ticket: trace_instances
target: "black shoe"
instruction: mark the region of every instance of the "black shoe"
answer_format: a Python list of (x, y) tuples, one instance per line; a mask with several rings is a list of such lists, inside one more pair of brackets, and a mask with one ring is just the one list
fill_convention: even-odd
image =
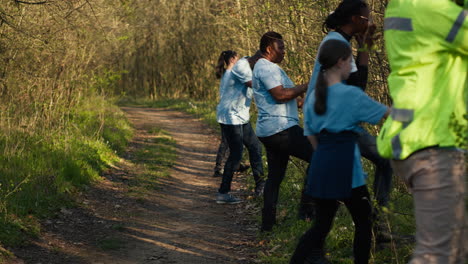
[(236, 172), (242, 173), (243, 172), (247, 171), (250, 167), (250, 165), (249, 164), (241, 163), (239, 166), (238, 170)]
[(270, 210), (272, 211), (267, 211), (264, 209), (262, 209), (262, 219), (261, 232), (267, 232), (272, 231), (274, 224), (275, 226), (276, 220), (276, 209)]
[(310, 256), (308, 257), (307, 257), (304, 263), (307, 264), (333, 264), (330, 261), (323, 256), (318, 257), (316, 256)]
[[(301, 246), (300, 250), (298, 245), (298, 247), (294, 253), (291, 259), (290, 264), (331, 264), (331, 263), (324, 255), (323, 250), (312, 249), (308, 249), (307, 252), (304, 252), (305, 248), (300, 244)], [(304, 260), (304, 254), (307, 254), (305, 258)]]
[(257, 183), (255, 189), (255, 196), (259, 197), (260, 196), (263, 194), (265, 185), (265, 181), (261, 181)]

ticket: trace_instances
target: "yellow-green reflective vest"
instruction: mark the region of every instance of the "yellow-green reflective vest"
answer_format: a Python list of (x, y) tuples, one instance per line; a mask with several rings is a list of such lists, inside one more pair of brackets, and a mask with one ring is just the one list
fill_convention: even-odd
[(401, 160), (406, 158), (417, 150), (434, 146), (444, 147), (457, 146), (457, 140), (467, 136), (468, 77), (468, 11), (448, 0), (390, 0), (385, 13), (384, 28), (385, 44), (391, 70), (388, 80), (390, 92), (393, 102), (391, 114), (384, 124), (377, 140), (379, 153), (384, 157)]

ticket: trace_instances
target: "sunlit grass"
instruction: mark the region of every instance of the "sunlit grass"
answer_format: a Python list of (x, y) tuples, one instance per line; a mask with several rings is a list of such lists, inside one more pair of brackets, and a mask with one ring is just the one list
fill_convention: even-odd
[(40, 227), (38, 219), (50, 216), (61, 207), (73, 206), (73, 194), (83, 186), (91, 183), (100, 179), (100, 173), (110, 165), (119, 160), (118, 153), (125, 149), (127, 142), (132, 136), (132, 130), (127, 120), (117, 107), (107, 102), (101, 97), (95, 97), (71, 109), (67, 122), (58, 129), (35, 131), (18, 132), (13, 134), (3, 133), (0, 137), (0, 149), (4, 150), (0, 158), (0, 227), (0, 243), (6, 246), (18, 246), (30, 236), (39, 235)]
[(156, 127), (153, 127), (147, 131), (149, 135), (144, 144), (133, 152), (133, 157), (131, 161), (140, 169), (129, 181), (129, 194), (134, 197), (142, 199), (146, 196), (145, 195), (158, 188), (159, 180), (169, 176), (169, 170), (174, 164), (176, 159), (175, 142), (167, 131), (161, 129)]

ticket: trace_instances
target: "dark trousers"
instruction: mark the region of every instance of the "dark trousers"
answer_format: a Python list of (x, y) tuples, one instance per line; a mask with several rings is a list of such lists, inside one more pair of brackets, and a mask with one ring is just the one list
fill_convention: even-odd
[[(300, 239), (300, 241), (291, 259), (290, 264), (304, 264), (308, 258), (310, 259), (324, 254), (324, 248), (325, 240), (332, 227), (334, 218), (339, 205), (338, 200), (324, 199), (316, 199), (316, 205), (317, 213), (315, 221), (313, 225)], [(371, 204), (369, 198), (369, 194), (365, 185), (352, 190), (351, 197), (343, 201), (351, 215), (355, 226), (355, 231), (353, 244), (354, 264), (367, 264), (369, 259), (371, 243), (372, 217), (372, 213)]]
[(231, 189), (231, 184), (234, 172), (238, 170), (242, 158), (243, 146), (245, 145), (249, 153), (249, 158), (253, 175), (256, 183), (260, 182), (263, 174), (262, 151), (260, 143), (250, 123), (240, 125), (230, 125), (220, 124), (223, 133), (227, 141), (230, 151), (229, 156), (225, 164), (221, 185), (218, 191), (220, 193), (228, 193)]
[(388, 206), (390, 190), (391, 190), (392, 178), (392, 169), (389, 160), (381, 157), (378, 152), (376, 142), (376, 137), (369, 134), (367, 131), (363, 130), (359, 135), (357, 141), (361, 154), (365, 158), (372, 162), (375, 166), (375, 172), (373, 188), (376, 200), (379, 206)]
[(284, 178), (288, 162), (290, 156), (294, 156), (308, 162), (310, 162), (313, 152), (312, 146), (304, 134), (303, 130), (300, 126), (296, 125), (278, 133), (268, 137), (261, 137), (259, 138), (266, 148), (268, 165), (268, 176), (264, 191), (264, 205), (262, 213), (262, 229), (269, 232), (276, 221), (276, 208), (278, 200), (280, 185)]

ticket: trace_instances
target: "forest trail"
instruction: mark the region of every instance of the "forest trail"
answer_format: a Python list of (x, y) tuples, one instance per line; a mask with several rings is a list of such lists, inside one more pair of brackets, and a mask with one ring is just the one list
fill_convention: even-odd
[[(80, 195), (79, 207), (62, 210), (55, 218), (45, 221), (41, 237), (29, 245), (12, 251), (18, 258), (17, 263), (126, 263), (181, 264), (193, 263), (202, 264), (236, 264), (253, 263), (256, 228), (248, 214), (245, 202), (238, 205), (217, 205), (214, 200), (220, 178), (211, 178), (219, 139), (208, 127), (192, 116), (176, 111), (165, 109), (122, 107), (135, 129), (135, 135), (125, 155), (125, 160), (107, 173), (102, 181), (90, 187)], [(136, 199), (128, 194), (129, 184), (132, 178), (138, 177), (139, 168), (131, 163), (133, 153), (146, 144), (151, 144), (151, 134), (147, 131), (155, 127), (160, 128), (168, 132), (176, 142), (177, 159), (169, 177), (160, 179), (157, 188), (144, 197)], [(238, 181), (233, 182), (233, 190), (239, 189), (246, 177), (236, 177)]]

